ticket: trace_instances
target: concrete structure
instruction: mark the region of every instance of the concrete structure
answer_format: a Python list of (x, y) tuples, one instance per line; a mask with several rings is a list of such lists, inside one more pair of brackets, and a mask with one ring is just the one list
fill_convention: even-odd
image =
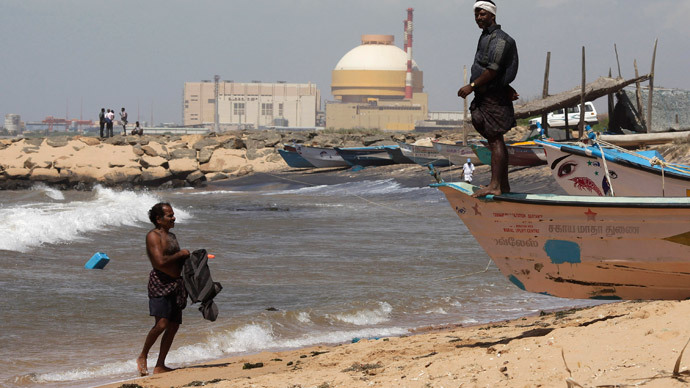
[(20, 115), (16, 114), (5, 114), (4, 128), (11, 134), (18, 134), (22, 132), (21, 120)]
[[(215, 126), (217, 109), (217, 119), (220, 130), (243, 128), (258, 128), (283, 125), (287, 122), (287, 127), (315, 127), (317, 113), (320, 109), (321, 95), (315, 84), (310, 83), (302, 84), (280, 82), (274, 83), (262, 83), (257, 81), (249, 83), (241, 83), (221, 80), (217, 83), (213, 81), (185, 82), (184, 87), (183, 124), (187, 126), (206, 125), (210, 127)], [(216, 105), (216, 92), (218, 96)]]
[[(428, 109), (428, 96), (423, 91), (423, 73), (411, 57), (411, 47), (407, 47), (411, 41), (411, 19), (406, 20), (406, 52), (394, 45), (394, 37), (390, 35), (362, 35), (362, 44), (351, 50), (340, 59), (332, 73), (332, 93), (337, 101), (326, 104), (326, 127), (335, 129), (348, 128), (360, 128), (405, 131), (414, 130), (416, 122), (427, 119)], [(411, 85), (411, 98), (406, 98), (406, 91), (410, 94)]]

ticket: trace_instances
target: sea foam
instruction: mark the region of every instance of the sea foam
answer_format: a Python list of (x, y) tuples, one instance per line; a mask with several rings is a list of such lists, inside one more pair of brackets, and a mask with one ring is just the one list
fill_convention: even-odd
[[(47, 244), (65, 243), (83, 238), (88, 233), (125, 225), (131, 226), (149, 222), (146, 212), (161, 199), (150, 192), (116, 191), (98, 186), (93, 190), (91, 199), (66, 202), (39, 202), (18, 206), (0, 208), (0, 250), (26, 252), (33, 248)], [(177, 219), (181, 222), (190, 218), (190, 214), (181, 209), (175, 209)], [(57, 194), (51, 190), (47, 190), (46, 195), (59, 198)]]

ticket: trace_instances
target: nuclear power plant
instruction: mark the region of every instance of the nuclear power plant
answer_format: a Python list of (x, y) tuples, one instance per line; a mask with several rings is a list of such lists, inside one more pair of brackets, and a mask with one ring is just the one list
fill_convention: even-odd
[(336, 102), (326, 103), (326, 127), (335, 129), (348, 128), (357, 128), (408, 131), (414, 130), (415, 122), (425, 120), (428, 114), (428, 95), (423, 92), (423, 73), (412, 58), (413, 36), (413, 8), (408, 8), (407, 17), (404, 21), (404, 50), (394, 45), (394, 35), (361, 35), (361, 45), (351, 50), (342, 57), (333, 70), (331, 90)]

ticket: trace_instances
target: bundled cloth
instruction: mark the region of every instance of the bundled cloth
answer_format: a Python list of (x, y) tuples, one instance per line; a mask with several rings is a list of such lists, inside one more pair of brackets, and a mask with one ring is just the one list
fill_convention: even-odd
[(217, 282), (213, 282), (208, 264), (208, 258), (206, 249), (199, 249), (194, 251), (184, 264), (182, 274), (185, 288), (192, 303), (201, 302), (199, 309), (206, 320), (215, 321), (218, 315), (218, 309), (213, 299), (222, 289), (222, 285)]

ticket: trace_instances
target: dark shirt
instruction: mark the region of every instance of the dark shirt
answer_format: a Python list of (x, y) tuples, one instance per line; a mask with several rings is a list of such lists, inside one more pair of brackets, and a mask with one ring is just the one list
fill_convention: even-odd
[(485, 85), (480, 86), (476, 92), (480, 94), (501, 89), (510, 84), (515, 78), (517, 74), (519, 61), (517, 47), (514, 39), (504, 32), (498, 24), (493, 25), (493, 26), (483, 30), (478, 42), (477, 50), (471, 70), (471, 82), (474, 82), (487, 68), (496, 71), (497, 75), (492, 81)]

